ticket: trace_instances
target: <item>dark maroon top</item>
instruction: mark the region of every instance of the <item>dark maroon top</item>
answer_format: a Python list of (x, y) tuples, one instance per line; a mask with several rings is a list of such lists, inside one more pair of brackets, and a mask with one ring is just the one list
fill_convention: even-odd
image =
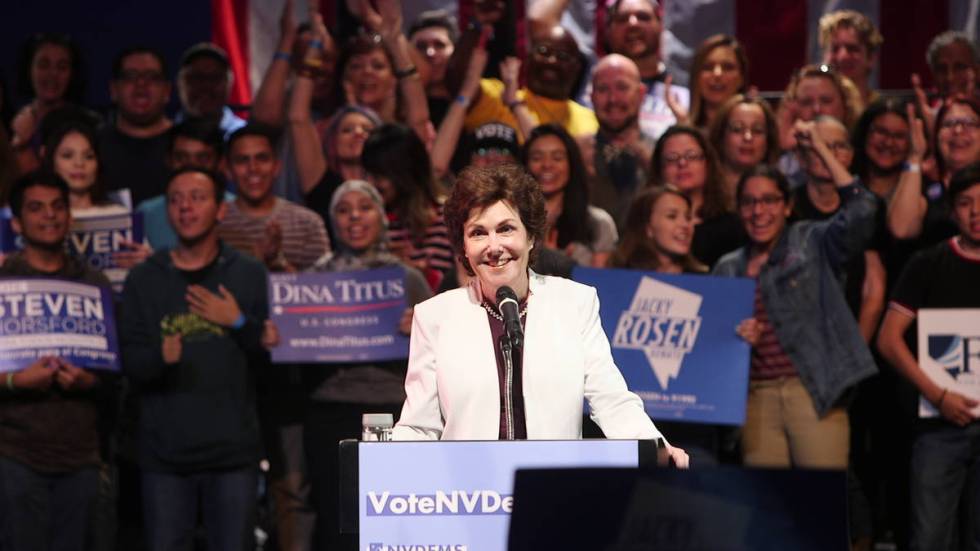
[[(488, 310), (487, 315), (491, 332), (497, 367), (500, 399), (498, 440), (505, 440), (507, 433), (507, 420), (504, 397), (506, 393), (505, 366), (503, 355), (500, 345), (501, 338), (505, 338), (505, 329), (503, 321), (491, 315)], [(512, 397), (515, 440), (526, 440), (527, 438), (522, 379), (523, 348), (515, 348), (512, 353), (513, 372), (512, 391)], [(519, 311), (524, 311), (527, 300), (520, 302)], [(522, 330), (525, 326), (526, 315), (521, 318)]]

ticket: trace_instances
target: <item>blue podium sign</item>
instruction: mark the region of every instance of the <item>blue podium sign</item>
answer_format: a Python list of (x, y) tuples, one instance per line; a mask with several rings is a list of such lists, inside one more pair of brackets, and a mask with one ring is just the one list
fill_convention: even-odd
[(596, 287), (601, 305), (601, 322), (610, 342), (613, 356), (629, 387), (643, 399), (646, 411), (656, 420), (666, 420), (740, 425), (744, 422), (747, 391), (750, 346), (734, 333), (738, 323), (753, 315), (754, 281), (743, 278), (727, 278), (699, 275), (678, 275), (626, 270), (576, 268), (573, 274), (574, 280)]
[(20, 279), (0, 279), (0, 372), (19, 370), (46, 356), (61, 357), (81, 368), (119, 370), (119, 358), (112, 297), (109, 289), (83, 283), (49, 278), (24, 278)]
[(415, 550), (488, 551), (506, 551), (510, 516), (514, 503), (512, 493), (515, 470), (524, 468), (604, 467), (634, 467), (638, 466), (639, 446), (637, 441), (619, 440), (586, 440), (582, 441), (405, 442), (361, 443), (358, 447), (358, 497), (360, 542), (359, 549), (373, 551)]
[(268, 291), (271, 316), (280, 333), (280, 344), (272, 350), (272, 360), (277, 363), (325, 363), (381, 361), (407, 358), (409, 338), (398, 331), (399, 322), (406, 308), (405, 285), (405, 271), (400, 266), (366, 271), (270, 274)]

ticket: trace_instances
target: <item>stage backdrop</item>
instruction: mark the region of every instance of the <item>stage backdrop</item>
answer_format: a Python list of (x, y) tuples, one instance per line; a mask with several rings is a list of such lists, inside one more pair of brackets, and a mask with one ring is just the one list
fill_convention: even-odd
[(600, 315), (614, 358), (630, 389), (642, 397), (647, 413), (655, 419), (739, 425), (744, 422), (750, 346), (735, 333), (736, 325), (753, 314), (754, 280), (742, 278), (726, 278), (698, 275), (676, 275), (626, 270), (576, 268), (573, 274), (575, 280), (596, 287), (601, 304)]

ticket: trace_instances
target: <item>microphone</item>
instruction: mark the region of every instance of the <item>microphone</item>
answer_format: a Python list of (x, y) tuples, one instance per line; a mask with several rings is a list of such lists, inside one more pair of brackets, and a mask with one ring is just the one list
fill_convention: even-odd
[(496, 293), (497, 307), (503, 318), (506, 334), (511, 344), (515, 348), (522, 348), (523, 342), (523, 330), (520, 323), (519, 306), (516, 294), (513, 289), (508, 286), (501, 286)]

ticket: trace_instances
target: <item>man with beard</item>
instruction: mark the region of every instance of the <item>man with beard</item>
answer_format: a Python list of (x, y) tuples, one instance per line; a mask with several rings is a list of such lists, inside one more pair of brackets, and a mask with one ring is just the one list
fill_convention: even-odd
[[(647, 135), (656, 139), (669, 127), (676, 123), (676, 119), (666, 100), (666, 93), (672, 94), (678, 106), (686, 111), (689, 106), (689, 92), (687, 88), (671, 85), (667, 78), (666, 67), (662, 60), (661, 37), (663, 30), (662, 9), (656, 0), (614, 0), (605, 15), (605, 51), (620, 54), (632, 60), (638, 68), (641, 80), (646, 88), (646, 94), (640, 110), (640, 126)], [(537, 0), (530, 5), (528, 11), (532, 32), (558, 24), (563, 14), (569, 6), (569, 0)], [(582, 100), (588, 105), (591, 94), (587, 90)]]
[(644, 98), (645, 91), (637, 65), (631, 59), (619, 54), (610, 54), (599, 61), (594, 68), (591, 83), (591, 99), (599, 125), (599, 132), (580, 140), (580, 146), (590, 177), (590, 203), (611, 213), (616, 222), (621, 233), (629, 205), (637, 189), (645, 185), (655, 140), (643, 132), (639, 123), (639, 111)]
[[(527, 86), (519, 89), (518, 84), (521, 62), (515, 58), (508, 58), (501, 65), (501, 80), (482, 79), (475, 97), (458, 96), (455, 101), (469, 106), (464, 125), (466, 131), (473, 132), (478, 127), (490, 122), (499, 122), (520, 130), (525, 138), (535, 126), (548, 123), (559, 124), (574, 137), (593, 134), (599, 128), (594, 113), (571, 99), (583, 74), (585, 60), (571, 34), (559, 25), (532, 35), (531, 48), (527, 63)], [(450, 72), (465, 71), (465, 66), (479, 40), (484, 40), (478, 31), (471, 30), (461, 40), (450, 62)], [(450, 82), (461, 82), (461, 72), (454, 76), (446, 76)]]
[(176, 118), (178, 122), (187, 117), (201, 118), (218, 125), (224, 133), (226, 138), (233, 132), (245, 125), (245, 121), (234, 114), (226, 104), (230, 93), (233, 76), (227, 54), (223, 49), (213, 43), (203, 42), (190, 47), (183, 55), (177, 83), (181, 109)]
[(107, 189), (112, 190), (130, 189), (133, 206), (147, 198), (163, 193), (167, 172), (166, 160), (169, 141), (168, 132), (173, 124), (163, 111), (170, 98), (171, 88), (162, 54), (155, 50), (143, 47), (133, 47), (123, 51), (115, 58), (110, 86), (110, 95), (116, 106), (115, 118), (101, 129), (99, 136), (102, 176)]

